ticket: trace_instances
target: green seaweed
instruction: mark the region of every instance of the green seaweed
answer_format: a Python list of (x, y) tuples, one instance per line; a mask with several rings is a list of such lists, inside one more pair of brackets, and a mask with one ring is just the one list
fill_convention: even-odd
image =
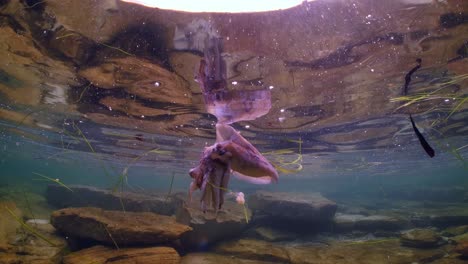
[(159, 154), (166, 155), (172, 154), (172, 151), (164, 150), (160, 150), (160, 148), (156, 148), (145, 152), (142, 154), (132, 159), (123, 170), (119, 177), (117, 184), (114, 186), (113, 190), (115, 191), (119, 188), (123, 189), (123, 184), (126, 183), (129, 187), (128, 180), (128, 171), (132, 165), (148, 154), (153, 153)]
[(5, 208), (8, 212), (24, 229), (28, 231), (32, 234), (46, 242), (52, 246), (58, 246), (43, 235), (38, 232), (33, 228), (27, 224), (23, 221), (16, 215), (14, 213), (8, 206), (4, 206)]
[(84, 94), (89, 88), (91, 85), (91, 83), (89, 83), (82, 91), (80, 94), (79, 98), (75, 101), (75, 103), (79, 103), (81, 100)]
[(73, 192), (73, 190), (67, 186), (58, 179), (54, 179), (50, 177), (44, 175), (36, 172), (32, 172), (32, 173), (45, 179), (46, 180), (56, 183), (72, 192)]
[[(433, 88), (433, 86), (422, 88), (423, 89), (435, 89), (435, 90), (428, 92), (417, 93), (412, 95), (407, 95), (395, 97), (390, 99), (390, 102), (401, 102), (405, 103), (401, 105), (394, 110), (395, 111), (408, 106), (426, 101), (437, 100), (445, 100), (447, 99), (456, 101), (460, 101), (459, 103), (449, 109), (449, 116), (444, 120), (448, 120), (450, 116), (454, 113), (468, 100), (466, 95), (460, 95), (453, 93), (440, 93), (443, 89), (448, 88), (452, 85), (463, 81), (468, 78), (468, 74), (464, 74), (462, 75), (454, 76), (452, 80), (439, 84)], [(435, 111), (440, 108), (436, 106), (425, 112), (430, 112)]]
[[(297, 173), (303, 170), (302, 161), (303, 161), (302, 148), (302, 144), (303, 142), (301, 138), (297, 140), (287, 139), (288, 142), (298, 143), (298, 152), (296, 153), (294, 149), (281, 149), (268, 152), (262, 154), (274, 156), (275, 162), (271, 162), (275, 169), (282, 173), (287, 174)], [(282, 156), (292, 154), (297, 155), (297, 158), (292, 161), (288, 161)], [(292, 166), (296, 168), (287, 168)]]
[(120, 250), (120, 248), (115, 240), (112, 235), (107, 228), (106, 225), (102, 224), (102, 225), (110, 238), (111, 238), (112, 241), (117, 250)]
[(26, 207), (32, 218), (34, 222), (34, 224), (36, 224), (36, 220), (34, 219), (36, 219), (34, 215), (30, 206), (29, 199), (28, 201), (27, 195), (24, 189), (22, 189), (23, 193), (23, 197), (24, 197), (26, 203)]
[(173, 184), (175, 176), (175, 172), (173, 172), (172, 175), (169, 189), (165, 199), (165, 201), (166, 203), (168, 199), (172, 192)]

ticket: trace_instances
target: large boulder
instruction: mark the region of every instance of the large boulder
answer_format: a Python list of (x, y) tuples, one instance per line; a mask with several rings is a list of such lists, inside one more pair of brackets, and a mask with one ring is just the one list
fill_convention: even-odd
[(66, 235), (78, 238), (94, 240), (109, 245), (127, 246), (132, 245), (144, 245), (167, 244), (171, 243), (178, 239), (185, 233), (191, 230), (190, 227), (176, 222), (175, 218), (146, 212), (136, 213), (138, 212), (107, 211), (97, 208), (86, 207), (82, 208), (69, 208), (56, 211), (52, 213), (51, 220), (53, 226)]
[(249, 197), (248, 203), (251, 209), (270, 218), (296, 222), (301, 221), (309, 223), (314, 222), (328, 222), (332, 220), (335, 214), (337, 207), (336, 203), (327, 199), (318, 193), (307, 193), (302, 194), (294, 193), (274, 192), (259, 191)]
[(73, 191), (71, 191), (59, 185), (48, 185), (46, 192), (47, 202), (59, 208), (76, 207), (98, 207), (107, 210), (123, 210), (135, 212), (151, 212), (164, 215), (170, 215), (174, 214), (175, 209), (170, 197), (166, 197), (162, 195), (148, 195), (139, 193), (127, 192), (115, 192), (90, 186), (74, 185), (67, 186)]
[(120, 248), (118, 250), (102, 246), (95, 246), (90, 248), (71, 253), (63, 258), (63, 264), (99, 263), (107, 263), (130, 264), (155, 264), (159, 263), (163, 264), (176, 264), (180, 263), (180, 256), (173, 248), (167, 247), (130, 248)]
[(241, 234), (247, 226), (246, 217), (248, 220), (251, 216), (251, 213), (249, 209), (244, 210), (243, 206), (229, 200), (226, 200), (221, 210), (217, 213), (212, 210), (208, 210), (204, 213), (200, 208), (199, 196), (195, 195), (191, 201), (187, 201), (187, 195), (183, 193), (179, 193), (174, 196), (179, 205), (176, 215), (177, 221), (190, 226), (193, 230), (184, 234), (181, 240), (184, 245), (189, 248), (199, 249), (203, 249), (212, 244), (220, 240), (225, 240)]

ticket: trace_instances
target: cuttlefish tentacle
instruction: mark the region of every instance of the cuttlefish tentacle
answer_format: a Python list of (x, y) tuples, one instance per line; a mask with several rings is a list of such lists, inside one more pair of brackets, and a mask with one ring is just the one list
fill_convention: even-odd
[(221, 208), (224, 203), (224, 196), (228, 189), (228, 185), (230, 177), (230, 167), (228, 166), (224, 172), (223, 176), (222, 176), (220, 192), (220, 201), (219, 208), (217, 209), (221, 209)]
[(206, 211), (207, 205), (210, 201), (211, 195), (206, 195), (210, 193), (211, 193), (211, 186), (207, 183), (209, 182), (211, 173), (214, 170), (208, 170), (210, 171), (206, 171), (203, 176), (203, 180), (200, 188), (201, 192), (201, 197), (200, 202), (201, 200), (201, 207), (204, 212)]

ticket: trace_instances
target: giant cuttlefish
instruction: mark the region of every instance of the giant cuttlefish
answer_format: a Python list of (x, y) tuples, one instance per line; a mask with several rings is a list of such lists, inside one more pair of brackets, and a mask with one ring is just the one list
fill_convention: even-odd
[(190, 199), (194, 190), (200, 189), (202, 194), (201, 197), (201, 208), (205, 212), (210, 202), (215, 211), (220, 210), (224, 202), (224, 196), (226, 192), (231, 172), (238, 178), (252, 183), (261, 184), (266, 184), (278, 181), (278, 174), (276, 170), (258, 150), (232, 127), (225, 124), (216, 124), (216, 143), (212, 146), (205, 148), (198, 166), (190, 170), (190, 175), (193, 179), (189, 189), (189, 195)]
[[(222, 56), (222, 38), (208, 35), (205, 43), (204, 58), (200, 63), (197, 79), (200, 85), (207, 111), (217, 117), (216, 134), (216, 143), (212, 146), (205, 148), (198, 166), (192, 169), (189, 173), (193, 180), (190, 186), (189, 193), (190, 200), (193, 190), (201, 189), (201, 206), (203, 211), (207, 210), (207, 206), (210, 202), (214, 210), (218, 211), (222, 207), (231, 172), (237, 177), (252, 183), (263, 184), (278, 181), (278, 174), (275, 169), (257, 149), (228, 124), (240, 121), (253, 120), (267, 113), (271, 107), (271, 96), (269, 90), (228, 90), (226, 64)], [(237, 197), (242, 201), (241, 197)]]

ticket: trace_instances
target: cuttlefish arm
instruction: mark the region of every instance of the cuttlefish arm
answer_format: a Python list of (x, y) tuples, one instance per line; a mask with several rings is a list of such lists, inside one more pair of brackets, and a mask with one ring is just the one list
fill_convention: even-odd
[(210, 147), (205, 148), (198, 166), (190, 170), (189, 173), (193, 180), (189, 189), (189, 199), (191, 202), (192, 192), (200, 188), (201, 192), (201, 197), (200, 201), (201, 209), (205, 212), (210, 203), (215, 211), (217, 211), (221, 208), (224, 202), (224, 195), (228, 184), (230, 172), (230, 160), (232, 156), (229, 152), (215, 145)]
[(224, 149), (222, 150), (229, 152), (232, 156), (230, 160), (230, 167), (235, 172), (234, 175), (238, 178), (254, 184), (266, 184), (278, 181), (279, 177), (277, 171), (270, 162), (249, 142), (243, 137), (236, 130), (230, 126), (225, 124), (216, 124), (217, 138), (217, 143), (214, 148)]

